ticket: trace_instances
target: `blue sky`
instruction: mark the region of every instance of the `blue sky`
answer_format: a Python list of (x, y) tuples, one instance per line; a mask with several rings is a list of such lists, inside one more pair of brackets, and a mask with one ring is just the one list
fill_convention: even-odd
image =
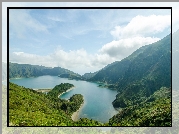
[(58, 66), (69, 69), (80, 74), (83, 74), (87, 72), (94, 72), (115, 61), (119, 61), (127, 56), (140, 47), (144, 45), (150, 44), (159, 40), (167, 35), (171, 32), (170, 10), (153, 10), (144, 10), (140, 9), (136, 10), (126, 9), (96, 9), (98, 10), (90, 9), (74, 9), (37, 9), (39, 10), (32, 9), (28, 10), (16, 9), (11, 9), (9, 14), (10, 20), (10, 32), (9, 30), (10, 37), (9, 44), (10, 62), (24, 63), (36, 65), (41, 65), (54, 67)]

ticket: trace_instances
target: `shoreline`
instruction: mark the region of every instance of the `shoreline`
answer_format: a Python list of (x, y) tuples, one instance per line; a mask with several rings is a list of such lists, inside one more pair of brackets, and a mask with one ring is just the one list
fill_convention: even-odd
[(84, 101), (80, 106), (80, 108), (75, 112), (71, 115), (71, 119), (74, 121), (78, 121), (79, 115), (79, 113), (84, 105)]
[(72, 88), (76, 88), (74, 87), (76, 86), (72, 87), (64, 92), (62, 92), (62, 93), (58, 95), (58, 98), (63, 94), (68, 92), (72, 90), (74, 89)]

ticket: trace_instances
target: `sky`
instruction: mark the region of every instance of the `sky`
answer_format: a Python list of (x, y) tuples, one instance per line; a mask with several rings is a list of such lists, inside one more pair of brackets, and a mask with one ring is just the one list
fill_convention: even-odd
[[(110, 9), (63, 9), (10, 9), (9, 16), (9, 62), (23, 63), (37, 65), (42, 65), (50, 67), (54, 67), (59, 66), (73, 71), (80, 74), (97, 71), (109, 64), (115, 61), (119, 61), (128, 56), (133, 52), (142, 46), (153, 43), (163, 38), (171, 32), (171, 13), (169, 9), (156, 9), (158, 10), (150, 9)], [(177, 22), (178, 18), (174, 21)]]

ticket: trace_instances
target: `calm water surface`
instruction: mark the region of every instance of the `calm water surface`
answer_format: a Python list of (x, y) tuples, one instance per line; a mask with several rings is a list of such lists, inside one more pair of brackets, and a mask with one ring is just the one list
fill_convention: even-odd
[(83, 118), (85, 117), (91, 119), (97, 120), (103, 123), (108, 122), (111, 117), (116, 114), (117, 114), (117, 111), (113, 108), (112, 103), (113, 99), (114, 100), (117, 93), (116, 91), (105, 88), (98, 87), (98, 84), (84, 81), (71, 80), (65, 79), (67, 78), (62, 78), (55, 76), (42, 76), (38, 77), (32, 78), (10, 79), (11, 80), (9, 81), (25, 87), (30, 88), (36, 89), (41, 88), (52, 88), (56, 85), (60, 84), (61, 83), (70, 83), (74, 85), (76, 87), (72, 90), (60, 96), (61, 99), (68, 99), (74, 94), (82, 94), (84, 98), (84, 104), (80, 112), (79, 113), (79, 118)]

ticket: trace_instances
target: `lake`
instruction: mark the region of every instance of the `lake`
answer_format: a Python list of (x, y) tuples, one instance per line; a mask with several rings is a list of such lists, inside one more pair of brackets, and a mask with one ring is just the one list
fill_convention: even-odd
[(68, 92), (61, 95), (60, 98), (63, 99), (68, 99), (74, 94), (82, 94), (84, 98), (84, 104), (82, 108), (79, 113), (79, 118), (86, 118), (93, 119), (99, 121), (103, 123), (108, 122), (111, 117), (116, 114), (117, 114), (117, 111), (113, 108), (112, 103), (113, 99), (114, 100), (117, 93), (117, 91), (105, 88), (100, 87), (99, 88), (97, 83), (87, 82), (88, 81), (74, 80), (69, 80), (66, 78), (62, 78), (55, 76), (42, 76), (38, 77), (30, 78), (10, 79), (9, 81), (16, 84), (29, 88), (37, 89), (48, 88), (52, 88), (61, 83), (70, 83), (74, 85), (76, 87), (74, 88)]

